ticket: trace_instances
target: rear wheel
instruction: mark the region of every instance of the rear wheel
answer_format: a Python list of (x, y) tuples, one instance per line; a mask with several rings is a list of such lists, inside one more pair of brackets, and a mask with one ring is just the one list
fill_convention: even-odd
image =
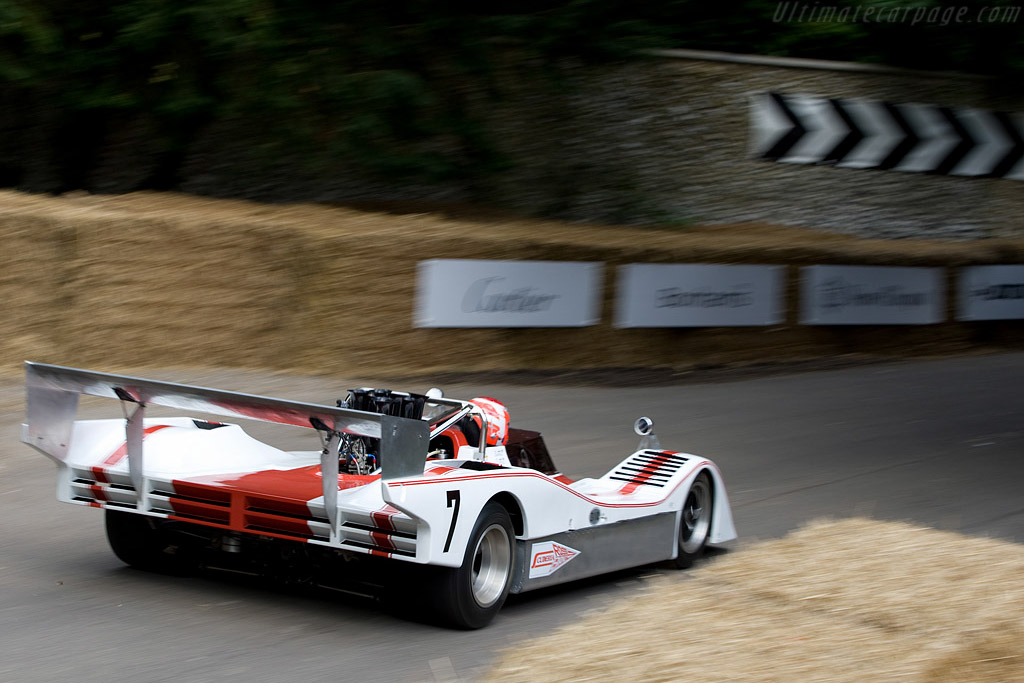
[(500, 610), (510, 590), (514, 555), (514, 532), (508, 511), (501, 505), (492, 501), (484, 507), (475, 525), (460, 567), (438, 569), (432, 586), (431, 595), (437, 615), (444, 623), (461, 628), (474, 629), (486, 626)]
[(127, 565), (144, 570), (170, 574), (180, 574), (187, 570), (188, 564), (180, 547), (174, 544), (163, 520), (144, 515), (109, 509), (105, 511), (105, 524), (108, 541), (115, 555)]
[(683, 505), (677, 539), (677, 556), (673, 562), (677, 568), (689, 568), (703, 552), (709, 536), (713, 507), (713, 492), (710, 476), (704, 471), (697, 476), (686, 495)]

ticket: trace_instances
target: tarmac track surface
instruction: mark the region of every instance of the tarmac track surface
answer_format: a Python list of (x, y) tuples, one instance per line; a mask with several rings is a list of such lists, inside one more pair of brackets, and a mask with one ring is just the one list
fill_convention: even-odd
[[(642, 413), (652, 417), (663, 446), (712, 457), (724, 472), (742, 542), (778, 537), (811, 518), (860, 516), (908, 520), (939, 528), (1024, 542), (1024, 399), (1024, 352), (933, 361), (904, 362), (723, 383), (649, 388), (447, 386), (450, 396), (492, 395), (509, 405), (514, 424), (543, 431), (554, 460), (569, 477), (600, 476), (636, 446), (631, 424)], [(53, 466), (18, 440), (23, 411), (20, 381), (0, 382), (0, 682), (129, 680), (138, 683), (165, 681), (419, 681), (474, 680), (484, 675), (497, 650), (543, 633), (613, 599), (627, 599), (650, 574), (667, 574), (684, 581), (687, 573), (649, 567), (512, 598), (491, 627), (471, 633), (446, 630), (392, 616), (371, 600), (328, 591), (298, 592), (270, 587), (224, 573), (174, 579), (124, 568), (107, 548), (99, 511), (55, 502)], [(331, 403), (347, 386), (321, 379), (232, 371), (149, 373), (177, 381)], [(80, 417), (115, 416), (117, 404), (85, 401)], [(301, 434), (295, 447), (315, 448), (311, 435)], [(267, 426), (253, 425), (250, 432), (262, 437)], [(872, 552), (874, 539), (864, 538), (864, 553)], [(625, 632), (623, 638), (649, 637)]]

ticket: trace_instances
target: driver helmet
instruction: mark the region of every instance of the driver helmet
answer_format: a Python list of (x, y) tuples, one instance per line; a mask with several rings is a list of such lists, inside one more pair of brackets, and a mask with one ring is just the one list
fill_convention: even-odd
[[(507, 444), (510, 419), (509, 411), (503, 404), (491, 398), (483, 397), (478, 397), (469, 400), (485, 414), (487, 425), (486, 446), (498, 446)], [(479, 425), (479, 417), (473, 416), (474, 421)]]

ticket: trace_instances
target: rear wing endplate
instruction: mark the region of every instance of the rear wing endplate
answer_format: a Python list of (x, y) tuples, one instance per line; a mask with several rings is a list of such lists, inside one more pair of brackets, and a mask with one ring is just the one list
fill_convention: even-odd
[(31, 362), (26, 362), (27, 423), (22, 440), (60, 463), (67, 459), (80, 394), (117, 399), (135, 406), (126, 416), (126, 437), (129, 471), (137, 492), (142, 492), (142, 419), (148, 405), (318, 429), (328, 436), (322, 459), (325, 501), (330, 511), (337, 496), (337, 487), (328, 485), (330, 481), (337, 481), (339, 446), (343, 434), (380, 439), (382, 479), (390, 480), (423, 474), (430, 428), (424, 421), (302, 402)]

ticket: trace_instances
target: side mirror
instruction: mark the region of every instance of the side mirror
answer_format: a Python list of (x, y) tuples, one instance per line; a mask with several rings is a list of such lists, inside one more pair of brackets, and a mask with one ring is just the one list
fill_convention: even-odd
[(634, 425), (634, 431), (638, 436), (645, 437), (653, 433), (653, 420), (645, 416), (637, 419)]
[(651, 418), (644, 416), (637, 419), (634, 424), (634, 432), (641, 437), (637, 450), (660, 450), (661, 446), (657, 437), (654, 433), (654, 424)]

